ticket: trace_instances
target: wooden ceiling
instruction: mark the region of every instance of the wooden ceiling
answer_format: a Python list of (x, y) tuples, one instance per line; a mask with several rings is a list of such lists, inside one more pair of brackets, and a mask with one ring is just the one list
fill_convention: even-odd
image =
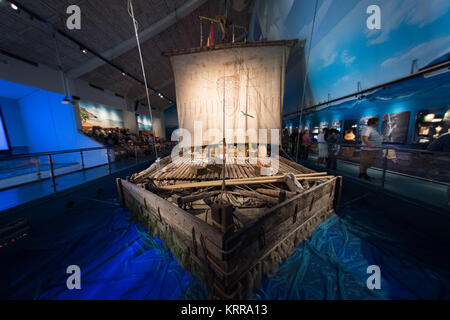
[[(133, 0), (136, 17), (139, 23), (139, 32), (149, 28), (188, 4), (192, 4), (195, 9), (185, 16), (176, 19), (163, 30), (141, 44), (149, 86), (171, 99), (175, 100), (175, 91), (172, 72), (168, 58), (162, 56), (163, 51), (199, 46), (200, 28), (199, 15), (213, 17), (225, 14), (225, 0)], [(17, 0), (19, 4), (40, 16), (59, 29), (69, 34), (74, 38), (99, 54), (103, 54), (135, 36), (132, 21), (127, 11), (127, 0)], [(5, 1), (0, 0), (0, 49), (37, 63), (57, 69), (55, 46), (50, 28), (23, 12), (12, 10)], [(122, 75), (120, 71), (108, 64), (103, 64), (87, 72), (76, 76), (93, 85), (122, 96), (145, 103), (145, 87), (133, 79)], [(69, 74), (73, 70), (91, 61), (94, 57), (92, 53), (84, 54), (78, 45), (63, 37), (57, 36), (62, 59), (63, 70)], [(109, 60), (137, 78), (143, 80), (137, 47), (133, 46), (120, 55), (115, 56)], [(228, 15), (237, 24), (248, 26), (253, 5), (253, 0), (230, 0)], [(74, 4), (78, 5), (82, 11), (81, 30), (70, 30), (66, 29), (67, 7)], [(151, 101), (153, 107), (163, 109), (171, 105), (167, 100), (159, 98), (157, 94), (152, 94)]]

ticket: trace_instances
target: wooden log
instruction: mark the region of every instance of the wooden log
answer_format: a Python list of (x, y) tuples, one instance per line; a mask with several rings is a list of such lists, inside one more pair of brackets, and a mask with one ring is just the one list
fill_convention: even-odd
[(279, 198), (283, 192), (284, 192), (287, 198), (291, 198), (295, 196), (296, 194), (297, 193), (287, 191), (280, 189), (275, 189), (275, 190), (263, 188), (257, 188), (256, 191), (257, 192), (262, 194)]
[(257, 192), (244, 190), (239, 190), (239, 192), (230, 192), (235, 195), (239, 195), (249, 197), (256, 198), (260, 200), (265, 201), (273, 205), (279, 204), (278, 203), (278, 199), (270, 196), (261, 194)]
[[(262, 177), (243, 179), (225, 180), (226, 186), (249, 185), (261, 184), (272, 183), (281, 183), (285, 182), (285, 176), (273, 176), (271, 177)], [(217, 187), (222, 185), (222, 180), (216, 180), (214, 181), (208, 181), (192, 183), (176, 184), (177, 185), (162, 186), (159, 188), (172, 190), (177, 189), (203, 188), (210, 187)], [(314, 174), (312, 175), (307, 174), (303, 175), (296, 175), (295, 177), (300, 180), (311, 180), (326, 179), (335, 178), (332, 176), (327, 176), (323, 174)]]
[(289, 173), (284, 176), (286, 185), (287, 185), (290, 190), (291, 191), (297, 193), (304, 191), (304, 189), (303, 187), (298, 181), (294, 175), (295, 174)]
[(217, 195), (221, 193), (221, 191), (212, 191), (210, 192), (204, 192), (192, 195), (182, 197), (178, 197), (176, 200), (178, 205), (181, 206), (184, 204), (196, 201), (203, 199), (212, 197)]
[(232, 233), (234, 228), (233, 215), (233, 206), (229, 203), (213, 203), (211, 206), (211, 216), (214, 223), (221, 228), (221, 230), (225, 237)]
[[(133, 176), (133, 182), (140, 182), (144, 179), (148, 177), (148, 175), (152, 174), (153, 173), (158, 172), (158, 165), (155, 161), (150, 167), (143, 171)], [(169, 156), (160, 160), (160, 164), (159, 162), (160, 167), (162, 167), (170, 163), (171, 157)]]

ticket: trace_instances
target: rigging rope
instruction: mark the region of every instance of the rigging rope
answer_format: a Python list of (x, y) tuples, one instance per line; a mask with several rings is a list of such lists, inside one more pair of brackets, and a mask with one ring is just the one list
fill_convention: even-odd
[(313, 36), (316, 19), (317, 14), (318, 0), (316, 0), (314, 14), (313, 22), (311, 31), (310, 40), (306, 65), (305, 75), (304, 80), (304, 84), (303, 88), (301, 106), (300, 104), (301, 109), (298, 126), (297, 144), (296, 153), (296, 161), (298, 161), (299, 146), (300, 140), (299, 142), (300, 136), (300, 125), (302, 120), (304, 107), (305, 93), (306, 87), (306, 83), (309, 71), (309, 66), (310, 56), (312, 45)]
[(156, 143), (154, 125), (151, 105), (148, 85), (145, 70), (143, 58), (140, 43), (138, 31), (139, 25), (138, 27), (138, 22), (135, 18), (134, 11), (132, 3), (132, 0), (128, 0), (128, 12), (133, 21), (138, 50), (139, 52), (141, 67), (145, 85), (147, 101), (149, 108), (150, 118), (152, 126), (154, 139), (153, 144), (156, 160), (155, 162), (158, 164), (158, 169), (160, 160), (158, 154), (157, 148), (156, 147)]

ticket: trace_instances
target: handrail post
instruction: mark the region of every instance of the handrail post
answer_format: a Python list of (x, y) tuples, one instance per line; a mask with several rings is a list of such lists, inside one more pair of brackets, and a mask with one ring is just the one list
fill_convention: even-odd
[(381, 183), (382, 187), (386, 186), (385, 185), (386, 178), (386, 174), (388, 159), (388, 154), (389, 148), (383, 150), (386, 152), (384, 152), (383, 165), (383, 169)]
[(111, 174), (111, 163), (110, 154), (110, 150), (111, 149), (107, 148), (107, 154), (108, 170), (109, 174)]
[(38, 180), (41, 180), (40, 162), (38, 157), (35, 158), (35, 163), (36, 169)]
[(86, 169), (85, 168), (84, 158), (84, 154), (82, 150), (80, 150), (81, 164), (82, 170)]
[(50, 170), (50, 174), (52, 182), (52, 185), (54, 193), (56, 193), (56, 182), (54, 172), (54, 168), (53, 163), (52, 156), (50, 153), (48, 156), (49, 160)]

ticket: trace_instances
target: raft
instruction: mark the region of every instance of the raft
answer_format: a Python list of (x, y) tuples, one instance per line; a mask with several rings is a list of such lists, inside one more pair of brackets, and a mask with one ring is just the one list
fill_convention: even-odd
[[(169, 156), (160, 161), (160, 169), (156, 164), (144, 171), (126, 179), (117, 179), (117, 186), (122, 206), (131, 210), (133, 219), (142, 223), (171, 250), (181, 266), (192, 273), (210, 292), (213, 299), (239, 300), (250, 298), (264, 276), (273, 276), (279, 265), (293, 253), (295, 247), (310, 237), (316, 228), (329, 217), (337, 212), (341, 192), (342, 178), (315, 172), (289, 160), (280, 157), (280, 170), (276, 176), (257, 176), (259, 166), (248, 164), (229, 164), (229, 172), (248, 172), (245, 178), (235, 178), (225, 180), (226, 187), (224, 196), (232, 205), (217, 207), (217, 201), (221, 196), (221, 180), (207, 180), (208, 174), (218, 174), (198, 171), (198, 164), (194, 161), (174, 166)], [(293, 174), (302, 187), (296, 192), (290, 191), (288, 183)], [(245, 200), (254, 200), (248, 204)]]
[[(214, 299), (245, 299), (251, 297), (264, 276), (272, 276), (283, 261), (292, 254), (295, 247), (310, 237), (318, 225), (336, 212), (341, 192), (342, 177), (329, 176), (324, 172), (315, 172), (296, 163), (279, 156), (284, 92), (285, 72), (291, 50), (299, 43), (296, 39), (284, 41), (227, 43), (212, 46), (175, 50), (164, 53), (170, 59), (175, 81), (179, 133), (172, 135), (172, 140), (180, 139), (171, 156), (160, 160), (147, 169), (124, 180), (118, 179), (117, 184), (122, 206), (131, 210), (133, 218), (149, 228), (155, 237), (159, 237), (177, 258), (179, 263), (205, 285)], [(301, 55), (305, 47), (301, 46), (296, 48)]]

